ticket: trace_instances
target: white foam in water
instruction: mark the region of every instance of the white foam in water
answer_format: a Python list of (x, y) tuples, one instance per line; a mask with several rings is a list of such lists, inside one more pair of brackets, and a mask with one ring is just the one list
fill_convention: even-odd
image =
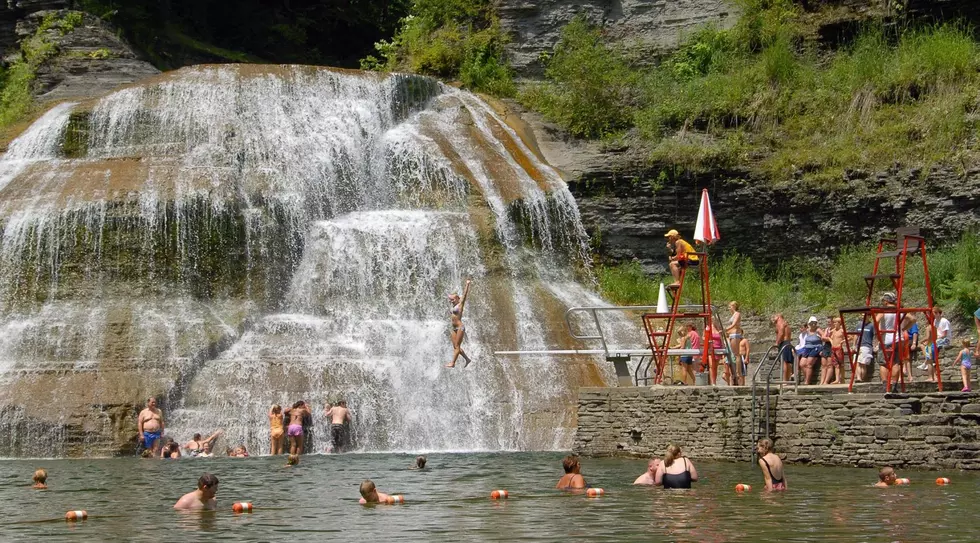
[[(3, 221), (0, 278), (10, 284), (49, 270), (48, 301), (39, 307), (25, 302), (30, 295), (44, 300), (44, 293), (5, 293), (0, 305), (6, 337), (0, 343), (0, 370), (28, 372), (34, 359), (22, 349), (32, 328), (31, 342), (58, 342), (77, 332), (77, 322), (51, 328), (63, 276), (61, 252), (82, 243), (92, 255), (84, 272), (91, 292), (71, 306), (103, 315), (89, 320), (88, 342), (112, 344), (105, 304), (123, 304), (132, 315), (130, 354), (146, 374), (166, 369), (181, 377), (169, 385), (168, 432), (180, 439), (224, 427), (227, 444), (245, 443), (254, 452), (268, 452), (268, 408), (304, 399), (315, 407), (314, 449), (325, 450), (330, 429), (321, 412), (324, 403), (344, 397), (354, 413), (353, 433), (357, 450), (478, 450), (567, 448), (571, 439), (571, 387), (559, 357), (495, 358), (494, 349), (547, 349), (559, 324), (541, 296), (567, 306), (602, 302), (574, 279), (573, 265), (586, 265), (586, 236), (572, 197), (556, 172), (540, 161), (498, 114), (473, 95), (420, 77), (363, 75), (319, 69), (226, 67), (188, 68), (165, 80), (121, 90), (98, 101), (90, 114), (86, 155), (76, 159), (55, 158), (72, 105), (56, 106), (15, 141), (0, 162), (0, 188), (22, 175), (31, 175), (33, 198), (6, 206), (0, 191), (0, 217)], [(221, 298), (201, 297), (179, 280), (161, 299), (130, 300), (124, 287), (108, 281), (102, 262), (107, 236), (119, 235), (119, 204), (129, 205), (124, 224), (145, 249), (163, 232), (176, 232), (176, 265), (184, 267), (201, 238), (202, 202), (212, 217), (241, 216), (246, 238), (236, 265), (247, 272), (245, 299), (219, 292)], [(461, 290), (467, 277), (475, 281), (466, 308), (466, 350), (474, 361), (469, 368), (444, 369), (451, 356), (448, 293)], [(77, 169), (104, 170), (107, 188), (119, 163), (139, 165), (120, 188), (82, 195), (60, 190)], [(245, 331), (223, 320), (243, 303), (253, 312)], [(139, 268), (150, 282), (174, 262), (157, 262), (153, 253)], [(210, 340), (208, 329), (228, 340), (213, 358), (198, 359)], [(257, 276), (277, 253), (289, 276)], [(96, 349), (84, 370), (97, 371), (108, 355)], [(609, 380), (612, 371), (602, 362), (600, 372)], [(521, 164), (539, 170), (535, 180)], [(46, 166), (32, 174), (32, 163)]]

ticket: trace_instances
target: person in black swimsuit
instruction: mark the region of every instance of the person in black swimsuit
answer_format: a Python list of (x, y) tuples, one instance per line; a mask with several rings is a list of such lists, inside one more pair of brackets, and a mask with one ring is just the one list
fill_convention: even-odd
[(773, 444), (771, 440), (767, 438), (758, 440), (757, 451), (759, 455), (759, 465), (763, 472), (766, 490), (786, 490), (787, 486), (782, 462), (779, 456), (772, 452)]
[(561, 477), (555, 487), (560, 490), (580, 490), (589, 487), (580, 472), (580, 468), (579, 457), (574, 455), (569, 455), (564, 458), (562, 462), (565, 474)]
[(667, 449), (666, 455), (662, 463), (658, 468), (654, 480), (654, 484), (661, 485), (665, 488), (681, 489), (685, 488), (689, 490), (692, 486), (692, 482), (696, 482), (698, 478), (697, 470), (692, 462), (681, 454), (681, 448), (674, 444), (670, 444)]

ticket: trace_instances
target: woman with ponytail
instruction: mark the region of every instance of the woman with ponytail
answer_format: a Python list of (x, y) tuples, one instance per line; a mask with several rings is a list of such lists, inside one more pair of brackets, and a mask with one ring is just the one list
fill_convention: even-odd
[(683, 488), (690, 489), (692, 482), (698, 481), (698, 475), (695, 467), (689, 459), (683, 456), (680, 447), (674, 444), (670, 444), (667, 449), (666, 455), (655, 476), (655, 485), (661, 485), (665, 488)]

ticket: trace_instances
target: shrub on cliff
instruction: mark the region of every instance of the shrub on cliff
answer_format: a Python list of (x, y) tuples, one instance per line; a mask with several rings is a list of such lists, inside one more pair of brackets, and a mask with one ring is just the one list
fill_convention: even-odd
[(603, 44), (600, 31), (592, 27), (583, 18), (577, 18), (563, 29), (561, 39), (548, 63), (545, 74), (549, 82), (528, 86), (521, 94), (521, 101), (570, 131), (575, 136), (590, 138), (603, 137), (628, 126), (634, 109), (632, 105), (638, 74), (630, 68), (622, 53)]
[(578, 137), (598, 138), (630, 128), (650, 147), (652, 159), (678, 168), (696, 170), (737, 167), (754, 171), (770, 179), (841, 183), (848, 169), (884, 169), (894, 165), (923, 166), (939, 161), (950, 161), (977, 145), (974, 137), (980, 112), (980, 47), (970, 29), (956, 22), (927, 26), (870, 24), (839, 51), (827, 51), (805, 37), (816, 33), (791, 0), (739, 0), (744, 13), (733, 29), (722, 31), (709, 28), (694, 33), (679, 49), (651, 68), (631, 65), (623, 52), (604, 43), (600, 31), (577, 19), (568, 25), (546, 68), (547, 81), (522, 91), (522, 101)]
[(375, 45), (377, 56), (368, 56), (361, 61), (362, 69), (406, 71), (460, 81), (467, 88), (500, 96), (512, 96), (515, 91), (512, 75), (503, 57), (506, 37), (500, 28), (490, 0), (416, 0), (391, 41), (380, 41)]

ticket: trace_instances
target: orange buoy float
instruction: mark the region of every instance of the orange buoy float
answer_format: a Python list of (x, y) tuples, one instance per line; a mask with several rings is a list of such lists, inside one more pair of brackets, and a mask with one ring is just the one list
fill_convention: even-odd
[(252, 502), (237, 502), (232, 505), (233, 512), (238, 513), (251, 513), (253, 509)]
[(736, 492), (746, 492), (751, 491), (751, 486), (747, 484), (738, 483), (740, 484), (736, 484), (735, 489)]
[(393, 495), (388, 497), (387, 503), (390, 504), (401, 504), (405, 503), (404, 497), (401, 495)]
[(936, 484), (942, 486), (949, 485), (951, 482), (949, 478), (941, 477), (936, 479)]
[(604, 489), (600, 488), (589, 488), (587, 491), (587, 496), (591, 498), (599, 497), (604, 495), (605, 493)]
[(906, 478), (899, 478), (897, 479), (896, 480), (896, 485), (908, 485), (911, 483), (910, 479)]
[(493, 490), (490, 495), (490, 498), (494, 500), (501, 499), (505, 499), (509, 498), (509, 493), (505, 490)]
[(76, 510), (74, 511), (68, 511), (65, 516), (66, 521), (73, 521), (86, 520), (88, 515), (86, 511), (82, 510)]

